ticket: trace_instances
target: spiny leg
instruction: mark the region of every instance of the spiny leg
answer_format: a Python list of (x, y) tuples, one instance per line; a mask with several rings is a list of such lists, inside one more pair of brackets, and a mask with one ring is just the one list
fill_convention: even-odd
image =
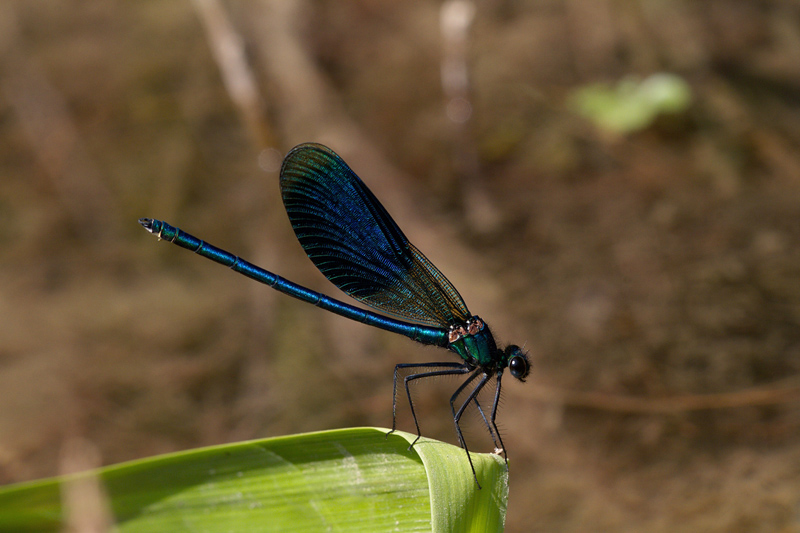
[(454, 403), (457, 397), (466, 386), (477, 377), (481, 369), (478, 369), (466, 382), (459, 387), (456, 392), (451, 398), (451, 409), (454, 414), (454, 422), (459, 440), (466, 453), (476, 483), (479, 489), (481, 489), (468, 448), (459, 424), (460, 419), (469, 403), (475, 400), (482, 389), (491, 377), (488, 373), (484, 373), (480, 381), (472, 391), (456, 413)]
[[(497, 381), (498, 381), (490, 415), (491, 418), (487, 418), (477, 396), (473, 400), (489, 432), (496, 450), (500, 450), (504, 457), (506, 464), (508, 463), (507, 454), (495, 420), (499, 402), (500, 394), (500, 381), (502, 377), (502, 371), (497, 374)], [(453, 399), (459, 395), (463, 390), (477, 375), (475, 374), (460, 387), (454, 395)], [(451, 409), (455, 418), (455, 408), (451, 400)]]
[(508, 467), (508, 459), (505, 447), (496, 424), (496, 416), (500, 398), (501, 390), (501, 386), (502, 370), (496, 374), (496, 389), (492, 408), (490, 416), (491, 424), (494, 429), (495, 433), (500, 444), (500, 448), (502, 451), (507, 467)]
[[(456, 411), (454, 406), (454, 402), (467, 386), (478, 377), (481, 373), (481, 369), (476, 369), (469, 378), (462, 383), (457, 389), (451, 397), (450, 402), (451, 407), (451, 411), (453, 415), (454, 421), (456, 418)], [(459, 439), (459, 443), (462, 447), (466, 447), (460, 430), (457, 426), (457, 435)], [(478, 404), (478, 408), (481, 412), (483, 414), (480, 406)], [(468, 404), (470, 400), (466, 402)]]
[[(479, 401), (477, 395), (473, 400), (481, 417), (485, 424), (495, 447), (504, 451), (503, 448), (502, 440), (499, 435), (499, 432), (495, 424), (488, 419)], [(472, 381), (476, 378), (479, 373), (477, 372), (458, 388), (451, 399), (451, 408), (454, 418), (455, 414), (454, 401)], [(496, 404), (493, 408), (493, 412), (496, 412)]]
[(400, 369), (415, 368), (443, 368), (460, 369), (466, 366), (462, 363), (448, 362), (437, 362), (435, 363), (413, 364), (397, 364), (395, 367), (393, 379), (393, 419), (392, 430), (386, 435), (390, 434), (396, 430), (396, 414), (397, 392), (397, 384), (398, 372)]
[(416, 379), (445, 375), (453, 375), (462, 374), (470, 371), (471, 367), (467, 364), (451, 362), (438, 362), (436, 363), (414, 364), (399, 364), (395, 366), (393, 385), (393, 418), (392, 429), (387, 436), (396, 430), (397, 379), (399, 370), (409, 368), (444, 368), (447, 370), (440, 370), (409, 375), (404, 377), (404, 384), (415, 425), (417, 432), (417, 437), (408, 448), (411, 448), (421, 436), (421, 434), (413, 404), (409, 387), (409, 382)]
[[(503, 454), (506, 464), (508, 463), (507, 455), (499, 430), (496, 424), (496, 415), (499, 403), (501, 387), (502, 371), (496, 375), (497, 383), (489, 420), (487, 418), (479, 402), (477, 394), (473, 400), (490, 434), (496, 449), (499, 449)], [(454, 400), (478, 374), (476, 372), (471, 378), (464, 382), (455, 393), (451, 399), (451, 409), (455, 418)]]
[[(495, 424), (490, 422), (485, 413), (479, 401), (477, 396), (473, 399), (479, 413), (485, 424), (496, 449), (503, 449), (502, 442), (499, 436), (499, 432)], [(454, 394), (451, 400), (451, 409), (453, 412), (454, 417), (455, 415), (455, 411), (452, 400), (456, 398), (471, 381), (478, 375), (477, 371), (471, 378), (464, 382)], [(492, 411), (496, 411), (497, 408), (495, 404)], [(498, 438), (494, 438), (496, 434)], [(498, 400), (495, 397), (495, 402)], [(500, 442), (498, 445), (498, 439)]]
[(490, 436), (496, 449), (502, 449), (502, 439), (498, 445), (499, 433), (497, 433), (498, 438), (495, 438), (496, 428), (494, 429), (488, 418), (486, 416), (482, 407), (479, 402), (477, 397), (473, 400), (490, 434)]
[(449, 370), (434, 371), (406, 376), (404, 379), (404, 383), (412, 415), (417, 431), (417, 436), (408, 448), (411, 449), (421, 437), (421, 433), (411, 395), (409, 386), (410, 382), (417, 379), (438, 376), (463, 374), (472, 370), (469, 366), (463, 366), (465, 367)]

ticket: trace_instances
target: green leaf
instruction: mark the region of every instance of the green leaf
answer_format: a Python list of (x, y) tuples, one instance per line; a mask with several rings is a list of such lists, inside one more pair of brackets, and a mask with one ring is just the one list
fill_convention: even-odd
[(8, 486), (0, 489), (0, 531), (58, 531), (64, 529), (67, 510), (62, 507), (61, 494), (76, 483), (94, 478), (99, 479), (106, 491), (117, 531), (370, 531), (503, 531), (508, 493), (506, 464), (495, 454), (470, 454), (483, 490), (477, 488), (464, 450), (438, 441), (421, 439), (408, 451), (415, 436), (400, 431), (386, 437), (386, 428), (353, 428), (236, 443), (153, 457), (69, 476)]
[(599, 127), (608, 131), (623, 134), (637, 131), (647, 128), (659, 115), (681, 113), (691, 105), (692, 93), (689, 84), (678, 76), (661, 72), (642, 80), (635, 77), (629, 77), (620, 81), (614, 86), (599, 83), (586, 86), (575, 91), (569, 98), (569, 106), (583, 116), (594, 122)]

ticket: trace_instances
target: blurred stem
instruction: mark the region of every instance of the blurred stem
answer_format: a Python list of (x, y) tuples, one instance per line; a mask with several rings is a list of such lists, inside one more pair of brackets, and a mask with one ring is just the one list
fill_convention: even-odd
[(224, 85), (242, 120), (258, 148), (262, 149), (276, 145), (276, 139), (265, 117), (265, 105), (259, 93), (259, 88), (254, 74), (246, 58), (244, 41), (231, 22), (227, 13), (218, 0), (191, 0), (205, 29), (212, 53), (220, 70)]

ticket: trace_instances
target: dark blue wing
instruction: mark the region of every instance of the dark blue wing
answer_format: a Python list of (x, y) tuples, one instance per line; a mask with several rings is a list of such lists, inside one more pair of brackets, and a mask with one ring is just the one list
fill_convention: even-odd
[(280, 183), (284, 205), (299, 242), (318, 269), (334, 284), (352, 297), (373, 308), (423, 324), (442, 327), (465, 322), (471, 315), (457, 290), (419, 250), (411, 244), (381, 204), (361, 180), (335, 152), (322, 145), (309, 143), (297, 146), (288, 153), (281, 166)]

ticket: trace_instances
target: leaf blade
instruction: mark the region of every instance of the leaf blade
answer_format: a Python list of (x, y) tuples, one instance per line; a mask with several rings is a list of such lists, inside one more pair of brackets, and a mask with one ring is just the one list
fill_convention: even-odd
[(119, 531), (397, 531), (453, 531), (487, 531), (502, 530), (507, 492), (505, 468), (496, 456), (473, 454), (473, 459), (485, 490), (477, 490), (463, 450), (438, 441), (420, 440), (410, 452), (408, 446), (415, 436), (399, 432), (387, 437), (385, 428), (351, 428), (223, 445), (165, 455), (102, 468), (91, 472), (0, 488), (0, 531), (57, 531), (64, 526), (59, 490), (72, 480), (98, 475), (106, 488)]

